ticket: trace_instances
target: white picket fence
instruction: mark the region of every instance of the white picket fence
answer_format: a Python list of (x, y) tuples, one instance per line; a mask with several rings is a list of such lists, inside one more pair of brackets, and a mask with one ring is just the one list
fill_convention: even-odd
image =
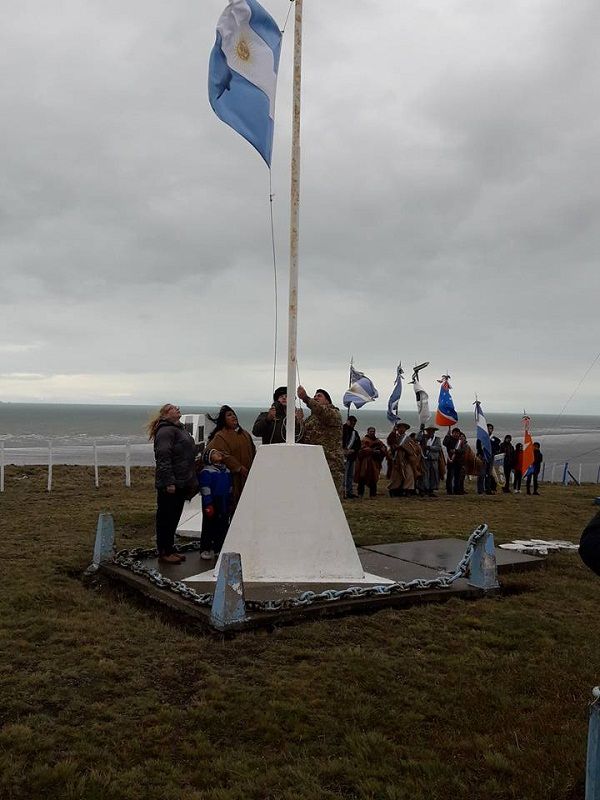
[[(53, 481), (53, 467), (57, 464), (67, 464), (83, 466), (94, 466), (94, 483), (97, 488), (100, 484), (100, 468), (110, 466), (123, 468), (125, 486), (131, 486), (131, 466), (152, 466), (154, 462), (152, 443), (128, 443), (116, 445), (98, 445), (64, 446), (56, 442), (49, 441), (46, 446), (40, 446), (20, 448), (6, 448), (4, 442), (0, 441), (0, 493), (5, 491), (5, 469), (7, 465), (23, 466), (46, 465), (48, 472), (47, 489), (51, 492)], [(567, 461), (542, 464), (540, 482), (564, 484), (600, 483), (600, 465), (592, 464), (571, 464)], [(501, 462), (496, 467), (502, 480)]]
[(125, 486), (131, 486), (131, 466), (149, 466), (154, 464), (152, 444), (136, 444), (126, 443), (118, 445), (99, 445), (65, 446), (49, 441), (46, 446), (40, 446), (21, 448), (6, 448), (4, 442), (0, 442), (0, 493), (5, 491), (5, 470), (7, 465), (22, 466), (48, 466), (47, 490), (51, 492), (53, 483), (53, 467), (58, 464), (66, 464), (82, 466), (94, 466), (94, 483), (97, 488), (100, 484), (100, 468), (111, 466), (123, 467)]

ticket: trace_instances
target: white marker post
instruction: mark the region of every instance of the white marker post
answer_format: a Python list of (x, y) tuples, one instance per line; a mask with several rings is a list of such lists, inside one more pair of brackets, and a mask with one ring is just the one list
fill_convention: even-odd
[(47, 491), (51, 493), (52, 487), (52, 482), (53, 460), (52, 441), (48, 441), (48, 472)]
[(125, 448), (125, 483), (126, 487), (131, 487), (131, 447), (128, 441)]
[(95, 487), (99, 489), (99, 480), (98, 459), (97, 444), (94, 440), (93, 446), (94, 468), (94, 473)]
[(294, 59), (293, 74), (293, 117), (292, 140), (290, 240), (289, 314), (288, 325), (288, 364), (287, 381), (286, 444), (295, 444), (295, 406), (297, 363), (297, 325), (298, 303), (298, 254), (299, 230), (300, 159), (300, 120), (301, 98), (301, 61), (302, 39), (302, 0), (296, 0), (295, 7)]

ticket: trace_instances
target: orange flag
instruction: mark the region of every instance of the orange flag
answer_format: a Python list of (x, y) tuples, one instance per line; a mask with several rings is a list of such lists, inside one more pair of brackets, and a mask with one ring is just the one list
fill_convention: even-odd
[(528, 419), (525, 425), (522, 458), (522, 475), (525, 476), (529, 468), (533, 466), (534, 462), (533, 441), (529, 431)]

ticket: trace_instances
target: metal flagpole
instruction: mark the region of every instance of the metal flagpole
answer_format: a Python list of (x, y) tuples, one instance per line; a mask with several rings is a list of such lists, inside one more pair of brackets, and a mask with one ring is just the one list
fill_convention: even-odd
[(294, 64), (293, 71), (293, 118), (292, 141), (291, 190), (289, 305), (288, 334), (288, 357), (286, 431), (286, 444), (295, 444), (295, 409), (297, 354), (298, 273), (299, 208), (300, 172), (300, 118), (301, 96), (301, 56), (302, 34), (302, 0), (295, 0)]

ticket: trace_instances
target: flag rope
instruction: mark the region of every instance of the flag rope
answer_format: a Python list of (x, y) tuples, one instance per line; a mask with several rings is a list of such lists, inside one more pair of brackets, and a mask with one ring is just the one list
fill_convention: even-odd
[(270, 223), (272, 254), (274, 285), (274, 339), (273, 362), (273, 369), (272, 392), (275, 391), (277, 362), (278, 340), (278, 288), (276, 251), (274, 225), (273, 202), (274, 197), (272, 189), (272, 171), (269, 166), (269, 195)]

